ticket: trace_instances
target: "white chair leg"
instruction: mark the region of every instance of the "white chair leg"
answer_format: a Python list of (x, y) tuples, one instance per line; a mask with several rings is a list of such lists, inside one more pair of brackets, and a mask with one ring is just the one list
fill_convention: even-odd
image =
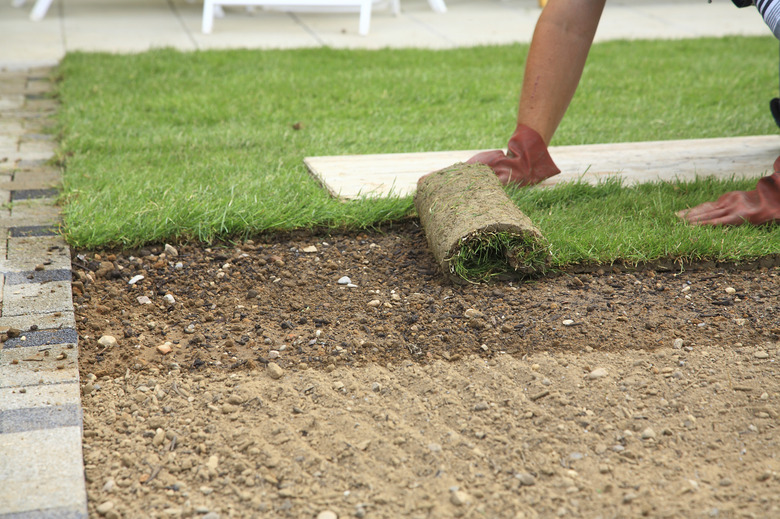
[(37, 0), (30, 15), (30, 19), (33, 21), (38, 21), (42, 20), (45, 16), (53, 0)]
[(399, 16), (400, 14), (400, 0), (391, 0), (391, 11), (394, 16)]
[(364, 0), (360, 7), (359, 24), (359, 33), (361, 36), (365, 36), (368, 34), (370, 27), (370, 22), (372, 6), (372, 0)]
[(206, 34), (210, 34), (212, 32), (213, 26), (214, 11), (215, 7), (213, 0), (204, 0), (203, 14), (202, 23), (202, 33)]
[(429, 4), (433, 11), (439, 13), (443, 13), (447, 12), (447, 9), (444, 0), (428, 0)]

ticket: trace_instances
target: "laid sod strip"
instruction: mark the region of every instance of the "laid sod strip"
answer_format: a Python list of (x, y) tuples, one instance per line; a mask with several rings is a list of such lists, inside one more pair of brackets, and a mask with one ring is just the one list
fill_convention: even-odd
[(484, 165), (457, 164), (420, 178), (414, 199), (416, 208), (430, 248), (442, 270), (455, 282), (483, 282), (498, 277), (525, 277), (543, 272), (549, 263), (549, 248), (541, 233), (509, 198), (492, 170)]
[[(515, 124), (516, 107), (527, 46), (514, 45), (436, 51), (415, 49), (366, 51), (319, 49), (182, 53), (166, 49), (135, 55), (69, 53), (59, 69), (61, 160), (64, 165), (64, 232), (75, 247), (133, 247), (165, 241), (203, 241), (240, 239), (265, 233), (301, 229), (365, 229), (415, 216), (411, 196), (344, 204), (331, 198), (307, 173), (302, 159), (307, 156), (502, 148)], [(777, 43), (772, 37), (613, 42), (594, 45), (581, 86), (552, 144), (557, 145), (772, 134), (777, 131), (768, 109), (768, 101), (776, 95)], [(641, 261), (659, 256), (737, 261), (780, 250), (780, 233), (771, 228), (728, 230), (693, 228), (677, 221), (672, 212), (715, 198), (727, 190), (753, 188), (754, 181), (655, 186), (636, 190), (608, 184), (594, 187), (564, 186), (545, 192), (521, 190), (511, 195), (549, 241), (553, 267), (582, 262)]]

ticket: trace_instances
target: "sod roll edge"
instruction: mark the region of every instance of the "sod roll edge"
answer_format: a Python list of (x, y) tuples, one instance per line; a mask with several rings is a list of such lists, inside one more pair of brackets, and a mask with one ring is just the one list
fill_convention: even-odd
[(441, 269), (454, 283), (476, 283), (488, 281), (494, 278), (521, 278), (543, 273), (549, 265), (549, 246), (541, 233), (509, 198), (492, 170), (485, 165), (459, 163), (429, 174), (419, 179), (414, 202), (430, 248)]

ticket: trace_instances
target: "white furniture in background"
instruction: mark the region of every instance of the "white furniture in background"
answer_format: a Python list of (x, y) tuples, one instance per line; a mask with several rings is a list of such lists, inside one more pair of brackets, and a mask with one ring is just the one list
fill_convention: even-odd
[[(33, 21), (38, 21), (42, 20), (45, 16), (53, 0), (36, 0), (30, 15), (30, 19)], [(11, 4), (15, 7), (20, 7), (24, 4), (26, 0), (13, 0)]]
[[(287, 8), (298, 11), (303, 10), (309, 11), (350, 8), (359, 9), (359, 34), (364, 36), (368, 34), (370, 26), (370, 19), (373, 4), (382, 0), (204, 0), (204, 5), (202, 25), (202, 33), (207, 34), (212, 33), (214, 16), (219, 17), (219, 9), (223, 6), (256, 6), (271, 7), (283, 10)], [(443, 13), (447, 10), (444, 0), (427, 0), (433, 11)], [(400, 12), (400, 0), (391, 0), (391, 11), (397, 16)]]
[[(340, 8), (355, 8), (359, 10), (359, 35), (367, 35), (369, 31), (371, 12), (373, 3), (380, 0), (204, 0), (202, 23), (202, 32), (206, 34), (211, 33), (213, 28), (213, 21), (215, 16), (220, 17), (222, 13), (222, 6), (262, 6), (279, 8), (283, 9), (287, 7), (294, 9), (304, 8), (308, 10)], [(36, 0), (30, 15), (31, 20), (38, 21), (44, 18), (53, 0)], [(429, 4), (434, 12), (443, 13), (447, 11), (444, 0), (428, 0)], [(400, 0), (390, 0), (392, 12), (396, 15), (400, 13)], [(12, 0), (12, 6), (21, 7), (27, 0)]]

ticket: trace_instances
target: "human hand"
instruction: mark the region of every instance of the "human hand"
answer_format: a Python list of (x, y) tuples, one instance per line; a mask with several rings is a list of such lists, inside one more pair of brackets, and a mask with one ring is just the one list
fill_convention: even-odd
[(780, 156), (774, 163), (775, 172), (771, 175), (760, 179), (755, 189), (750, 191), (735, 191), (724, 194), (717, 201), (704, 203), (696, 207), (676, 212), (677, 216), (695, 225), (723, 225), (738, 226), (746, 223), (757, 225), (780, 222)]
[(502, 184), (515, 184), (519, 186), (526, 186), (536, 184), (560, 172), (550, 156), (546, 144), (540, 135), (530, 127), (519, 124), (508, 143), (508, 151), (495, 150), (480, 153), (469, 159), (467, 163), (479, 163), (487, 165), (495, 172)]

